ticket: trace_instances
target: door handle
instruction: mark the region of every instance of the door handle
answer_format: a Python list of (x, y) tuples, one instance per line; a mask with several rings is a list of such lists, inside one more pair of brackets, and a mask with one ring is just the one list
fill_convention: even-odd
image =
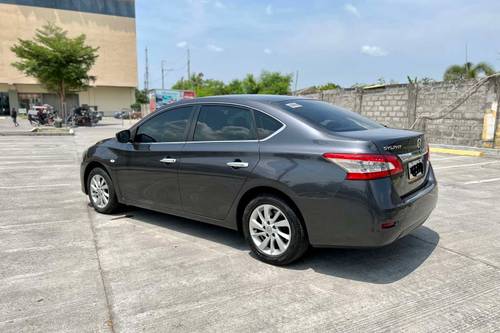
[(160, 162), (170, 164), (172, 164), (176, 162), (176, 159), (174, 158), (164, 158), (160, 160)]
[(225, 164), (233, 168), (247, 168), (249, 164), (247, 163), (249, 162), (233, 161), (235, 162), (229, 162)]

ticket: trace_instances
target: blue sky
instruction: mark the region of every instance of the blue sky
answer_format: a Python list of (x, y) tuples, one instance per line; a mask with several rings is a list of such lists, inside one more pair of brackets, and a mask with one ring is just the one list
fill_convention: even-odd
[(241, 78), (247, 73), (259, 74), (263, 70), (293, 73), (299, 69), (299, 88), (330, 82), (348, 86), (358, 83), (371, 83), (382, 77), (387, 81), (405, 82), (407, 75), (440, 79), (446, 67), (451, 64), (464, 62), (467, 42), (469, 60), (473, 62), (485, 61), (500, 69), (500, 0), (416, 0), (412, 1), (394, 0), (338, 1), (314, 0), (293, 1), (193, 0), (136, 0), (136, 17), (138, 48), (139, 81), (142, 88), (144, 79), (144, 48), (148, 46), (150, 67), (150, 88), (161, 87), (160, 62), (165, 59), (165, 67), (173, 70), (167, 73), (165, 86), (169, 87), (182, 76), (186, 76), (186, 47), (191, 49), (191, 72), (203, 72), (205, 77), (228, 81), (235, 78)]

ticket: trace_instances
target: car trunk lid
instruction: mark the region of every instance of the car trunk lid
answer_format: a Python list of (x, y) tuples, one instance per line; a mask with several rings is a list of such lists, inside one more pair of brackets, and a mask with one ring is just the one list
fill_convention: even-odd
[(427, 171), (428, 158), (427, 149), (423, 133), (411, 131), (387, 128), (378, 128), (365, 130), (335, 133), (337, 136), (359, 140), (370, 141), (375, 144), (381, 154), (390, 154), (398, 156), (403, 165), (404, 172), (400, 174), (391, 177), (394, 187), (400, 196), (406, 195), (419, 189), (425, 182)]

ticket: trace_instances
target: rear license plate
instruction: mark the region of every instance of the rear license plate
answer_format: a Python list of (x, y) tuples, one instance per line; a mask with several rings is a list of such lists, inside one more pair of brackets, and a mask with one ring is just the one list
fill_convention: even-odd
[(424, 174), (424, 164), (422, 159), (418, 159), (408, 163), (408, 176), (409, 180), (413, 180), (420, 177)]

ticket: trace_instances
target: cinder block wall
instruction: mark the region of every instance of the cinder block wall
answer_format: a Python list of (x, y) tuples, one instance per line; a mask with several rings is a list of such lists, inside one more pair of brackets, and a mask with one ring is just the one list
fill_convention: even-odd
[[(432, 116), (439, 116), (445, 108), (468, 91), (477, 81), (468, 81), (460, 83), (454, 83), (440, 82), (414, 85), (406, 84), (389, 85), (370, 89), (353, 89), (355, 88), (331, 90), (316, 94), (304, 95), (313, 98), (320, 99), (338, 106), (354, 111), (385, 125), (396, 128), (409, 128), (418, 116), (424, 114)], [(494, 101), (498, 99), (493, 84), (488, 83), (484, 85), (456, 110), (447, 115), (443, 119), (435, 120), (428, 119), (419, 121), (415, 129), (425, 132), (428, 139), (431, 143), (474, 146), (482, 147), (483, 118), (486, 109), (490, 109)]]

